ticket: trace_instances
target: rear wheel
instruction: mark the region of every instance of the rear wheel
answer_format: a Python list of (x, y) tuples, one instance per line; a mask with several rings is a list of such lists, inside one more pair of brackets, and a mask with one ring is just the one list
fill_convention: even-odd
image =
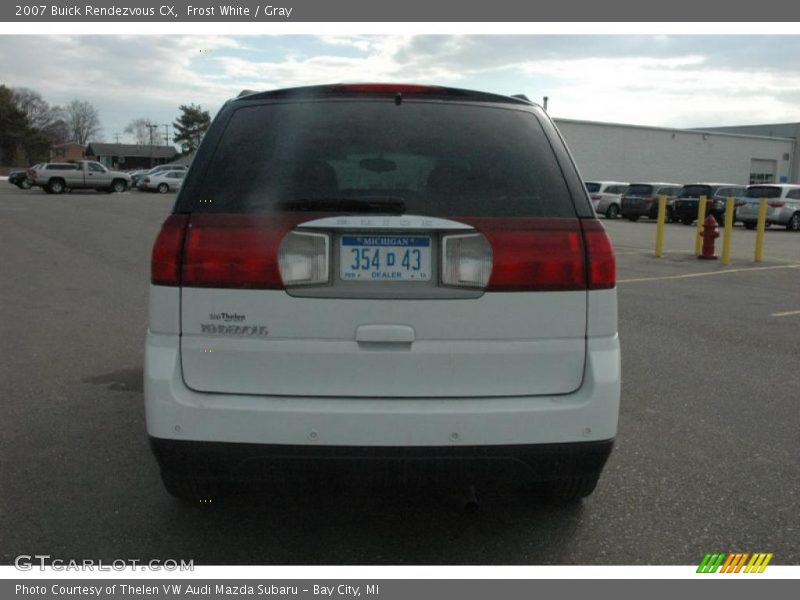
[(752, 230), (756, 228), (756, 223), (751, 221), (743, 221), (743, 224), (746, 229)]
[(63, 180), (57, 179), (52, 179), (48, 184), (49, 191), (54, 194), (60, 194), (64, 192), (66, 187)]
[(166, 183), (162, 183), (160, 184), (159, 184), (157, 189), (159, 193), (163, 194), (168, 192), (169, 191), (169, 187)]
[(580, 477), (557, 480), (544, 483), (542, 487), (545, 497), (550, 500), (557, 503), (572, 503), (577, 502), (588, 496), (594, 491), (599, 479), (599, 473)]
[(168, 471), (162, 471), (161, 476), (163, 484), (168, 493), (174, 497), (189, 503), (200, 504), (209, 504), (225, 495), (226, 487), (223, 482), (213, 479), (200, 479), (189, 475), (176, 473)]
[(800, 231), (800, 212), (796, 212), (790, 219), (786, 226), (787, 230), (794, 231)]
[(692, 225), (692, 224), (694, 220), (689, 217), (683, 217), (681, 220), (682, 223), (687, 226)]
[(640, 216), (638, 215), (632, 215), (627, 217), (631, 222), (635, 222), (639, 220)]
[(26, 190), (31, 188), (31, 183), (29, 179), (25, 178), (17, 184), (20, 189)]
[(619, 215), (619, 206), (616, 204), (611, 204), (606, 211), (606, 217), (609, 219), (616, 219)]

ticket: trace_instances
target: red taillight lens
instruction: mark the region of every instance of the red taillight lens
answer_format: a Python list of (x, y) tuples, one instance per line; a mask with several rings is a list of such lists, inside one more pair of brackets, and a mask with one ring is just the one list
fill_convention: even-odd
[(356, 83), (354, 84), (341, 84), (333, 86), (335, 90), (342, 91), (358, 92), (381, 93), (430, 93), (442, 89), (436, 86), (413, 84), (372, 83)]
[(625, 202), (626, 198), (623, 194), (620, 198), (620, 203), (622, 206)]
[(769, 206), (775, 208), (782, 207), (785, 205), (785, 201), (775, 200), (771, 201), (769, 201), (768, 204)]
[(193, 215), (187, 231), (182, 274), (182, 285), (190, 287), (211, 287), (265, 289), (283, 289), (279, 266), (279, 247), (284, 236), (297, 224), (310, 218), (308, 212), (301, 215), (265, 215), (199, 214)]
[(456, 218), (455, 220), (469, 224), (485, 236), (491, 245), (493, 266), (486, 291), (557, 291), (586, 289), (584, 262), (584, 252), (579, 219), (515, 218)]
[(175, 214), (168, 217), (162, 226), (153, 247), (151, 257), (151, 283), (155, 285), (180, 286), (181, 257), (186, 226), (189, 219), (188, 215)]
[(615, 256), (612, 243), (603, 226), (598, 220), (586, 219), (581, 221), (583, 236), (586, 246), (586, 258), (588, 266), (588, 277), (587, 286), (589, 290), (614, 288), (616, 281), (616, 269)]
[(649, 204), (651, 204), (653, 201), (653, 197), (644, 197), (644, 203)]
[(600, 197), (602, 196), (594, 194), (596, 195), (591, 195), (590, 197), (592, 201), (598, 201), (602, 198)]

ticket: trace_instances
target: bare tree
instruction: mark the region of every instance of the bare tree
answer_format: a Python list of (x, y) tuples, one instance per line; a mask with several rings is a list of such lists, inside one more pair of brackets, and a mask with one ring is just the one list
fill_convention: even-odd
[(136, 144), (141, 145), (150, 145), (151, 135), (149, 127), (156, 124), (155, 121), (148, 118), (137, 118), (130, 122), (124, 129), (124, 133), (131, 135), (134, 139)]
[(69, 135), (65, 112), (60, 106), (50, 106), (39, 93), (28, 88), (13, 88), (13, 101), (17, 108), (25, 114), (31, 129), (40, 133), (52, 144), (61, 144), (68, 141)]
[(72, 140), (84, 145), (91, 140), (96, 140), (101, 130), (101, 125), (97, 109), (90, 103), (86, 101), (73, 100), (65, 107), (66, 120)]

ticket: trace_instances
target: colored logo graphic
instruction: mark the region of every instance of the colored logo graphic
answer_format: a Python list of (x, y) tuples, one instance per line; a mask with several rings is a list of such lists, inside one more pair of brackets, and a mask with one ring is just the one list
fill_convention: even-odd
[(773, 553), (726, 553), (707, 553), (699, 565), (696, 571), (698, 573), (737, 573), (741, 572), (746, 573), (763, 573), (769, 563), (773, 557)]

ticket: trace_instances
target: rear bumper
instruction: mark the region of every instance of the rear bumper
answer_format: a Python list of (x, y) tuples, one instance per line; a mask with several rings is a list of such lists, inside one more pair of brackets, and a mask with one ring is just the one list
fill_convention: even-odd
[(652, 208), (652, 204), (647, 204), (643, 203), (638, 205), (623, 204), (621, 208), (620, 212), (623, 217), (634, 216), (642, 216), (646, 217), (650, 215)]
[(147, 430), (151, 437), (168, 440), (321, 447), (325, 446), (376, 447), (459, 447), (552, 444), (609, 440), (616, 436), (620, 394), (620, 351), (618, 336), (587, 338), (583, 381), (575, 393), (555, 395), (473, 398), (360, 398), (273, 396), (197, 392), (184, 385), (180, 363), (179, 335), (148, 333), (145, 350), (144, 389)]
[(175, 473), (191, 473), (193, 477), (234, 481), (313, 481), (382, 480), (429, 481), (544, 481), (596, 474), (602, 470), (613, 447), (613, 440), (556, 444), (446, 447), (384, 447), (281, 445), (180, 441), (150, 437), (151, 447), (162, 470)]

